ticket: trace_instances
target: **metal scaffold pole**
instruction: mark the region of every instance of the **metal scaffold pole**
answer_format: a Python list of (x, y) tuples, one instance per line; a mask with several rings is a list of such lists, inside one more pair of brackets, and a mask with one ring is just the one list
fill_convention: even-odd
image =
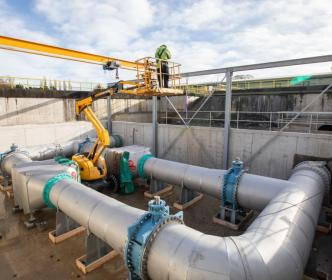
[(231, 114), (231, 110), (232, 90), (232, 71), (228, 70), (226, 73), (226, 87), (225, 106), (224, 127), (224, 137), (223, 158), (223, 167), (224, 169), (228, 169), (228, 161), (229, 141), (230, 124)]

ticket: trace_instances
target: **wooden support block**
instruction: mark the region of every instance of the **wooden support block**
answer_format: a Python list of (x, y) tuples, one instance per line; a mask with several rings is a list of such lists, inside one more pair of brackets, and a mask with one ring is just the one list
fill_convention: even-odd
[(203, 198), (204, 195), (202, 193), (198, 193), (198, 195), (188, 202), (187, 202), (183, 204), (182, 204), (178, 201), (173, 203), (173, 207), (179, 210), (184, 210), (189, 207), (196, 203)]
[(14, 197), (14, 193), (13, 193), (12, 189), (8, 189), (10, 190), (5, 191), (6, 196), (10, 199)]
[(149, 186), (145, 180), (141, 180), (140, 178), (137, 178), (133, 181), (135, 185), (140, 188), (148, 188)]
[(316, 231), (317, 231), (324, 234), (329, 234), (331, 232), (332, 226), (330, 223), (326, 223), (322, 224), (318, 224), (316, 227)]
[(303, 280), (329, 280), (330, 278), (328, 273), (320, 271), (316, 271), (315, 274), (317, 274), (313, 277), (309, 277), (311, 276), (304, 275)]
[(159, 191), (155, 193), (151, 193), (148, 191), (144, 192), (144, 197), (149, 198), (154, 198), (154, 196), (160, 196), (161, 198), (166, 197), (172, 194), (173, 187), (172, 185), (168, 185), (168, 186)]
[(0, 191), (7, 192), (8, 191), (12, 191), (13, 189), (12, 185), (10, 185), (6, 186), (6, 187), (1, 184), (0, 185)]
[(70, 238), (78, 235), (86, 231), (85, 227), (81, 226), (58, 236), (55, 236), (56, 229), (48, 233), (49, 240), (54, 244), (58, 244)]
[(323, 207), (323, 211), (326, 213), (332, 214), (332, 208), (328, 207)]
[(254, 212), (255, 211), (251, 210), (236, 224), (234, 224), (225, 220), (220, 219), (219, 217), (219, 213), (214, 216), (213, 218), (213, 222), (217, 224), (221, 225), (234, 230), (238, 230), (246, 223), (252, 218)]
[(84, 262), (86, 258), (86, 255), (84, 255), (79, 258), (77, 258), (75, 262), (77, 267), (85, 274), (86, 274), (100, 267), (107, 262), (119, 255), (119, 253), (114, 250), (112, 250), (112, 251), (98, 259), (88, 265), (85, 265)]

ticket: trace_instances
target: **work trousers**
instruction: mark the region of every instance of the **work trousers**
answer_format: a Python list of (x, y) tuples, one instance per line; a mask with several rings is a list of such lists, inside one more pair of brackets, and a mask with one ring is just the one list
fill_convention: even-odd
[(164, 61), (162, 62), (161, 63), (161, 69), (159, 68), (156, 70), (158, 71), (158, 75), (159, 87), (168, 88), (169, 78), (169, 70), (168, 63)]

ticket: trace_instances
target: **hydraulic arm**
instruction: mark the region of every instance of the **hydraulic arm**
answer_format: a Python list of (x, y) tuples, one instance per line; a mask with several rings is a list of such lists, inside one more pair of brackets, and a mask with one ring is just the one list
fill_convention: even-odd
[(157, 64), (154, 58), (148, 57), (135, 61), (130, 61), (73, 50), (34, 42), (4, 36), (0, 36), (0, 48), (10, 50), (76, 61), (102, 65), (104, 70), (114, 70), (118, 73), (118, 68), (135, 71), (136, 75), (136, 79), (128, 81), (120, 81), (116, 83), (106, 91), (91, 94), (91, 95), (76, 102), (76, 114), (80, 115), (81, 111), (92, 124), (96, 130), (97, 135), (97, 139), (90, 151), (86, 154), (78, 154), (73, 156), (73, 160), (77, 162), (80, 167), (82, 180), (90, 181), (103, 179), (107, 173), (105, 161), (102, 155), (104, 150), (110, 143), (110, 138), (108, 132), (94, 113), (91, 107), (94, 100), (116, 93), (139, 95), (148, 96), (179, 95), (183, 94), (183, 90), (180, 86), (180, 64), (168, 61), (169, 67), (169, 88), (163, 88), (158, 85), (158, 75), (164, 75), (157, 70)]
[(88, 153), (89, 154), (77, 154), (73, 156), (73, 160), (78, 163), (79, 167), (80, 167), (81, 177), (84, 180), (91, 181), (95, 180), (102, 179), (107, 175), (107, 170), (105, 160), (102, 155), (105, 148), (110, 145), (110, 137), (108, 132), (103, 126), (101, 122), (97, 117), (93, 111), (91, 106), (94, 101), (101, 98), (114, 94), (117, 90), (118, 84), (114, 84), (114, 86), (105, 91), (93, 94), (85, 98), (76, 101), (76, 115), (80, 115), (82, 111), (86, 118), (91, 122), (94, 127), (96, 131), (97, 137), (96, 141)]
[(157, 96), (174, 95), (179, 95), (183, 94), (183, 90), (180, 86), (180, 64), (168, 60), (169, 70), (169, 88), (163, 88), (158, 85), (158, 75), (162, 75), (162, 73), (158, 73), (156, 60), (155, 58), (147, 57), (134, 61), (130, 61), (121, 59), (78, 51), (55, 46), (48, 45), (4, 36), (0, 36), (0, 49), (3, 49), (40, 55), (81, 62), (102, 65), (104, 70), (113, 70), (117, 71), (121, 68), (127, 70), (135, 71), (136, 75), (136, 79), (128, 81), (119, 81), (123, 88), (117, 92), (120, 93), (147, 96), (159, 95)]

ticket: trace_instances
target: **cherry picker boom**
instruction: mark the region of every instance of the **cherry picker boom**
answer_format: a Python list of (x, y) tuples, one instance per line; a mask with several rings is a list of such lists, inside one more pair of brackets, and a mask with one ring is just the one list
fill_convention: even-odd
[(97, 139), (88, 154), (78, 154), (73, 156), (73, 160), (79, 165), (81, 172), (81, 179), (88, 181), (92, 181), (105, 178), (107, 171), (105, 161), (102, 155), (103, 150), (110, 144), (110, 138), (108, 132), (104, 127), (93, 111), (91, 106), (94, 100), (102, 98), (114, 94), (130, 94), (140, 96), (159, 96), (182, 95), (184, 90), (180, 87), (180, 64), (168, 61), (169, 65), (169, 79), (170, 83), (169, 88), (163, 88), (158, 85), (158, 76), (163, 74), (158, 72), (156, 59), (151, 57), (146, 57), (135, 61), (131, 61), (73, 50), (60, 47), (3, 36), (0, 36), (0, 49), (15, 51), (81, 62), (93, 64), (102, 65), (104, 70), (115, 70), (117, 73), (119, 68), (136, 72), (136, 79), (128, 81), (120, 81), (116, 83), (110, 88), (102, 92), (93, 93), (89, 96), (76, 101), (76, 114), (80, 115), (82, 111), (86, 117), (92, 124), (96, 130), (97, 135)]

